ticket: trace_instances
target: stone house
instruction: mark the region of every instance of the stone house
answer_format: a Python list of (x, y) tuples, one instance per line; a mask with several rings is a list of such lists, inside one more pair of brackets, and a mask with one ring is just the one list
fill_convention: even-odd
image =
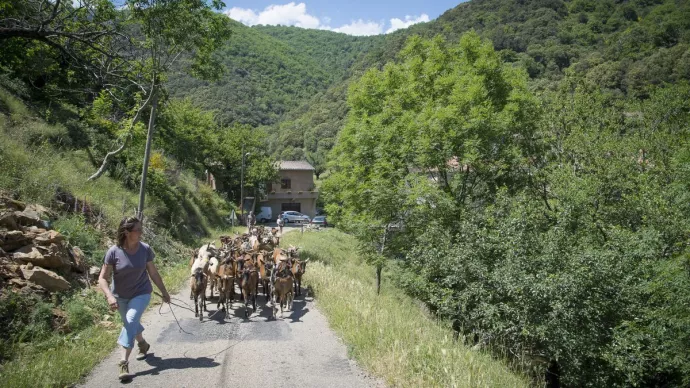
[(270, 183), (266, 189), (266, 196), (260, 200), (260, 206), (271, 206), (273, 218), (275, 220), (282, 211), (296, 211), (312, 217), (316, 216), (316, 204), (319, 194), (314, 183), (314, 167), (306, 161), (278, 161), (277, 165), (279, 172), (279, 177), (278, 181)]

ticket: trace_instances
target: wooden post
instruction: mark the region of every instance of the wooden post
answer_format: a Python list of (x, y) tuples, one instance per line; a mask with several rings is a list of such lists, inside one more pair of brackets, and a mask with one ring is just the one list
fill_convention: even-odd
[[(382, 269), (383, 263), (376, 262), (376, 292), (378, 296), (380, 293), (381, 279)], [(387, 236), (388, 230), (388, 225), (386, 225), (382, 239), (382, 242), (379, 250), (379, 254), (382, 258), (383, 254)]]

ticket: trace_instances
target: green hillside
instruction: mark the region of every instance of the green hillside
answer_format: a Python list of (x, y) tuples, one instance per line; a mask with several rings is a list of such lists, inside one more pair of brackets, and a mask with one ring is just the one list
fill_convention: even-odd
[(283, 115), (295, 109), (315, 95), (322, 92), (335, 82), (341, 80), (357, 57), (375, 43), (376, 39), (360, 38), (332, 32), (306, 30), (294, 27), (248, 27), (236, 22), (232, 22), (232, 39), (216, 54), (228, 71), (216, 82), (203, 81), (178, 73), (171, 76), (169, 85), (172, 96), (178, 98), (190, 97), (193, 101), (206, 109), (215, 111), (218, 119), (224, 123), (240, 123), (254, 126), (274, 124), (282, 120)]
[(517, 0), (473, 0), (457, 6), (433, 21), (384, 36), (382, 44), (371, 44), (365, 54), (349, 68), (351, 77), (333, 85), (326, 91), (318, 94), (298, 108), (289, 112), (268, 130), (273, 140), (271, 151), (281, 147), (281, 157), (303, 158), (307, 155), (320, 154), (329, 149), (335, 134), (342, 128), (342, 119), (348, 111), (345, 102), (347, 85), (362, 74), (365, 69), (393, 61), (409, 36), (418, 35), (429, 38), (439, 34), (454, 43), (463, 32), (475, 29), (483, 38), (490, 39), (505, 61), (526, 69), (530, 77), (530, 88), (539, 91), (554, 89), (566, 73), (576, 76), (612, 95), (620, 97), (631, 96), (643, 99), (648, 97), (650, 88), (660, 84), (690, 78), (690, 2), (677, 0), (637, 1), (628, 2), (584, 0), (569, 1), (551, 0), (521, 1)]

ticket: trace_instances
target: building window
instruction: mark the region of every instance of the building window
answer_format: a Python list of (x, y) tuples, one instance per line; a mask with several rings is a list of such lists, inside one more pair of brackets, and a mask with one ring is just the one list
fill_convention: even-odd
[(301, 212), (301, 203), (282, 203), (281, 206), (281, 211), (292, 211)]
[(289, 179), (281, 179), (281, 189), (291, 189), (291, 180)]

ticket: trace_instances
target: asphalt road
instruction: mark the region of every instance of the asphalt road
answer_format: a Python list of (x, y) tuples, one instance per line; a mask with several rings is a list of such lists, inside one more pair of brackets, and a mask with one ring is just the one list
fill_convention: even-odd
[[(286, 311), (283, 319), (270, 320), (271, 308), (260, 289), (260, 294), (257, 300), (257, 311), (248, 318), (244, 319), (244, 304), (236, 301), (225, 319), (222, 312), (216, 313), (215, 299), (209, 304), (202, 323), (191, 311), (172, 306), (182, 329), (190, 334), (181, 331), (166, 304), (160, 310), (155, 306), (143, 315), (144, 336), (151, 345), (149, 356), (143, 362), (135, 359), (136, 347), (130, 359), (130, 373), (134, 377), (127, 385), (135, 387), (224, 387), (240, 385), (245, 388), (260, 387), (383, 387), (382, 381), (367, 376), (353, 361), (347, 358), (346, 348), (330, 329), (324, 316), (317, 310), (313, 300), (303, 288), (302, 295), (294, 300), (293, 311)], [(109, 357), (95, 368), (81, 387), (120, 387), (117, 364), (121, 356), (121, 348), (116, 348)], [(173, 297), (173, 303), (194, 305), (189, 299), (190, 291), (187, 287)]]

